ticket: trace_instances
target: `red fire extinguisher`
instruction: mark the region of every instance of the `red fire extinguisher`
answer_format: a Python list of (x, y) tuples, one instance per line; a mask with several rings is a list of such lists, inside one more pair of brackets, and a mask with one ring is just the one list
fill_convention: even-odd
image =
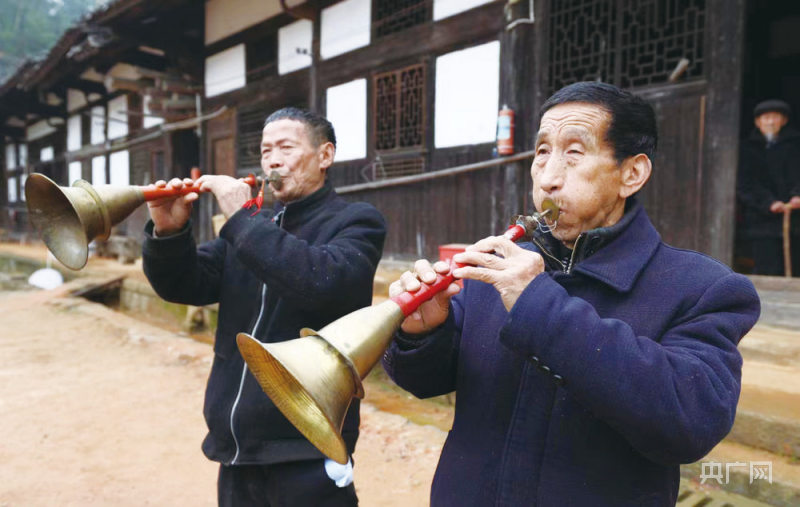
[(497, 153), (502, 156), (512, 155), (514, 152), (514, 111), (504, 104), (498, 115), (497, 132)]

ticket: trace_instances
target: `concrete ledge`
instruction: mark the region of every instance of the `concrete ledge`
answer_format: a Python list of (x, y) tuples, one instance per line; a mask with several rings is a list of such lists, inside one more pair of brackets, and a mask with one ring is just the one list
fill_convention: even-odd
[(738, 410), (733, 428), (725, 439), (752, 447), (765, 450), (778, 455), (792, 459), (800, 459), (800, 424), (794, 421), (768, 416), (758, 413)]

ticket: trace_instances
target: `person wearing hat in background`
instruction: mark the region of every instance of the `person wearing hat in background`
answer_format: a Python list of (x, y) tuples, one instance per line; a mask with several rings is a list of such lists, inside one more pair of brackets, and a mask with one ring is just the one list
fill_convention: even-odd
[[(790, 106), (782, 100), (768, 100), (758, 104), (754, 111), (756, 129), (742, 142), (737, 190), (737, 195), (743, 209), (744, 230), (751, 240), (755, 275), (784, 276), (782, 220), (787, 205), (794, 209), (800, 208), (800, 132), (788, 125), (791, 112)], [(791, 237), (792, 273), (800, 272), (800, 221), (793, 219)]]

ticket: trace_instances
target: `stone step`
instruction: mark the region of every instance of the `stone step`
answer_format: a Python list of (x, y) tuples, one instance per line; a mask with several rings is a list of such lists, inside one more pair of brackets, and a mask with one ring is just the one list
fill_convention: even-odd
[(761, 299), (762, 305), (761, 317), (759, 322), (763, 324), (796, 330), (800, 330), (800, 278), (771, 277), (752, 275), (749, 277), (753, 283)]
[(746, 358), (743, 366), (742, 387), (735, 423), (727, 440), (795, 459), (800, 459), (800, 369), (796, 365), (792, 366), (754, 360)]

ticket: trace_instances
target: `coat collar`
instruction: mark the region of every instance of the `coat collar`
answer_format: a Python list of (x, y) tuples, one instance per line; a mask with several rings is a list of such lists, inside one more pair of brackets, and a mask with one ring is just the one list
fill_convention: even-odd
[[(634, 198), (629, 198), (623, 218), (614, 225), (583, 232), (576, 242), (576, 248), (567, 264), (557, 260), (557, 254), (545, 258), (550, 269), (568, 272), (576, 272), (596, 279), (610, 286), (621, 293), (631, 291), (638, 277), (650, 261), (662, 240), (650, 221), (642, 205)], [(544, 246), (552, 252), (560, 252), (557, 248), (558, 241), (549, 234), (536, 233), (535, 238), (538, 247)]]
[(299, 221), (303, 222), (310, 214), (314, 214), (316, 210), (322, 206), (331, 198), (336, 196), (333, 187), (327, 179), (320, 189), (297, 201), (291, 202), (285, 205), (279, 202), (275, 204), (275, 215), (282, 215), (283, 225), (285, 227), (292, 223)]

